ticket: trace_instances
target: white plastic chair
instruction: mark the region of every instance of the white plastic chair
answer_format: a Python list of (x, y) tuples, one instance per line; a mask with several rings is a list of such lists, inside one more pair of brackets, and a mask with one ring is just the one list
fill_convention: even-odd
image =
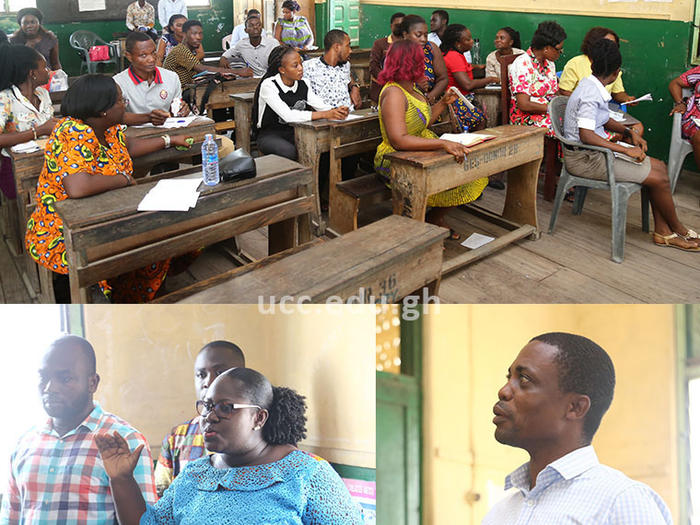
[[(681, 113), (674, 113), (672, 127), (668, 161), (668, 173), (672, 194), (674, 191), (685, 159), (688, 154), (693, 152), (692, 144), (687, 140), (682, 138), (681, 125)], [(683, 87), (683, 98), (690, 96), (690, 89)]]
[(230, 34), (224, 37), (223, 37), (221, 42), (222, 48), (225, 51), (229, 49), (230, 47), (230, 43), (232, 36), (232, 34)]

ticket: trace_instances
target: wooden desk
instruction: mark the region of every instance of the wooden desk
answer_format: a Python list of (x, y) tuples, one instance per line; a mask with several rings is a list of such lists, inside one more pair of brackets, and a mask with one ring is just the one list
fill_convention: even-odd
[(251, 153), (251, 125), (252, 113), (252, 109), (254, 98), (254, 92), (248, 92), (229, 95), (234, 104), (234, 119), (236, 123), (235, 134), (235, 142), (236, 148), (244, 148), (247, 152)]
[(390, 216), (365, 227), (329, 241), (321, 243), (249, 271), (244, 268), (233, 277), (218, 282), (179, 301), (185, 303), (211, 304), (220, 303), (266, 303), (293, 300), (300, 303), (319, 303), (331, 298), (354, 303), (397, 303), (405, 296), (416, 293), (421, 303), (428, 298), (423, 294), (437, 295), (441, 272), (443, 239), (448, 235), (447, 229), (394, 216)]
[(498, 239), (478, 249), (452, 259), (443, 266), (443, 273), (456, 269), (490, 252), (502, 244), (528, 236), (539, 236), (536, 203), (537, 177), (543, 154), (543, 139), (545, 132), (543, 128), (523, 126), (501, 126), (487, 129), (482, 133), (497, 135), (497, 138), (473, 147), (463, 165), (455, 162), (454, 157), (442, 151), (410, 152), (398, 152), (387, 155), (391, 160), (391, 177), (394, 213), (424, 221), (428, 196), (450, 189), (486, 176), (508, 170), (506, 199), (501, 217), (472, 206), (473, 210), (515, 230), (505, 235), (501, 244)]
[[(269, 225), (269, 252), (274, 253), (310, 240), (310, 224), (309, 215), (314, 206), (312, 191), (311, 171), (297, 163), (273, 154), (256, 159), (258, 177), (234, 183), (222, 183), (213, 187), (200, 186), (201, 194), (195, 208), (185, 212), (137, 212), (137, 205), (156, 183), (151, 182), (114, 190), (84, 199), (66, 200), (56, 203), (56, 209), (63, 222), (72, 302), (88, 302), (87, 287), (103, 279), (107, 279), (144, 266), (154, 261), (174, 257), (264, 226)], [(198, 168), (191, 168), (189, 172), (198, 173)]]

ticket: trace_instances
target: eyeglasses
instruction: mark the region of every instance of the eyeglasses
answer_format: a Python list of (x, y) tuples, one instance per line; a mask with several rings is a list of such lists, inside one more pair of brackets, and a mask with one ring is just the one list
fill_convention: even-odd
[(203, 400), (198, 400), (195, 405), (197, 412), (200, 416), (207, 416), (210, 412), (214, 411), (218, 418), (222, 419), (226, 419), (230, 418), (235, 410), (246, 408), (253, 408), (262, 409), (258, 405), (221, 402), (213, 403)]
[(557, 53), (561, 54), (563, 51), (563, 43), (560, 44), (556, 46), (549, 46), (552, 47)]

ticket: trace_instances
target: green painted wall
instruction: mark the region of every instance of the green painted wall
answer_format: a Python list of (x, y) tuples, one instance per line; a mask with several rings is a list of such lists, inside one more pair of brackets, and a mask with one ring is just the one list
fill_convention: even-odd
[[(57, 35), (60, 45), (60, 57), (63, 67), (70, 76), (79, 75), (80, 60), (77, 54), (68, 43), (70, 34), (79, 29), (93, 31), (106, 41), (113, 40), (113, 33), (121, 33), (126, 31), (125, 24), (121, 21), (97, 21), (93, 22), (79, 22), (63, 24), (44, 23), (45, 27)], [(233, 4), (230, 0), (212, 0), (212, 8), (188, 8), (190, 18), (197, 19), (203, 24), (205, 50), (212, 51), (221, 49), (221, 39), (232, 32)], [(14, 16), (2, 16), (0, 20), (0, 28), (10, 35), (18, 28)]]
[[(563, 54), (556, 65), (560, 71), (568, 59), (580, 53), (579, 48), (584, 35), (589, 28), (598, 25), (611, 28), (620, 35), (624, 74), (623, 78), (626, 90), (629, 94), (640, 96), (651, 91), (655, 102), (645, 102), (632, 109), (631, 113), (645, 124), (650, 154), (666, 161), (668, 153), (671, 119), (668, 115), (671, 108), (671, 101), (667, 87), (670, 80), (688, 68), (689, 49), (692, 35), (690, 24), (685, 22), (582, 16), (520, 13), (450, 9), (450, 22), (461, 23), (470, 28), (474, 37), (480, 39), (483, 58), (493, 49), (493, 38), (500, 27), (511, 26), (520, 31), (524, 46), (528, 45), (531, 36), (539, 22), (549, 19), (556, 19), (565, 29), (568, 36)], [(371, 47), (374, 40), (388, 33), (390, 15), (397, 11), (419, 14), (429, 20), (433, 8), (400, 8), (393, 6), (362, 4), (360, 47)]]
[[(323, 39), (328, 31), (329, 29), (328, 6), (326, 2), (315, 4), (315, 37), (316, 45), (323, 48)], [(361, 36), (363, 30), (361, 27)]]

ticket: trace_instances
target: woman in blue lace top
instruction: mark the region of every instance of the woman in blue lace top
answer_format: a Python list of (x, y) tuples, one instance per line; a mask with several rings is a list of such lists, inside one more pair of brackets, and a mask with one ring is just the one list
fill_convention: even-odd
[(273, 387), (262, 374), (248, 368), (236, 368), (223, 373), (210, 386), (205, 399), (197, 402), (206, 449), (215, 454), (189, 463), (154, 506), (147, 506), (131, 473), (141, 453), (140, 448), (130, 452), (126, 441), (119, 435), (97, 435), (96, 439), (111, 486), (119, 521), (123, 525), (140, 524), (213, 524), (248, 525), (256, 523), (334, 525), (362, 525), (362, 513), (338, 475), (325, 460), (299, 450), (295, 444), (305, 437), (306, 409), (304, 397), (287, 388)]

